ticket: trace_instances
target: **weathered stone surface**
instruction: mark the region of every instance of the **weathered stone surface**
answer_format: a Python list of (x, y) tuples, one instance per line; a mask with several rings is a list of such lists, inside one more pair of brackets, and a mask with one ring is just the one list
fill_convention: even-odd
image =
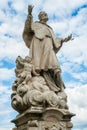
[(17, 130), (29, 130), (27, 129), (32, 130), (56, 130), (56, 129), (59, 130), (71, 130), (72, 126), (73, 126), (71, 122), (70, 121), (71, 117), (75, 115), (66, 110), (64, 110), (53, 108), (49, 108), (42, 110), (44, 109), (37, 108), (39, 109), (33, 108), (31, 109), (29, 109), (22, 114), (16, 117), (16, 119), (12, 120), (13, 124), (14, 122), (17, 128)]
[(45, 23), (48, 21), (48, 17), (47, 13), (43, 12), (40, 12), (38, 16), (40, 21), (38, 22), (33, 22), (33, 18), (32, 13), (33, 8), (32, 6), (28, 6), (28, 16), (26, 20), (24, 29), (23, 34), (23, 38), (25, 42), (25, 43), (30, 50), (29, 52), (29, 56), (27, 56), (23, 58), (19, 55), (16, 60), (16, 65), (15, 72), (16, 78), (12, 86), (11, 103), (12, 107), (20, 114), (11, 122), (15, 123), (15, 128), (12, 129), (15, 130), (71, 130), (72, 127), (71, 118), (75, 114), (70, 113), (68, 108), (67, 101), (67, 96), (65, 92), (64, 93), (65, 86), (61, 76), (61, 69), (57, 59), (56, 54), (62, 46), (64, 42), (66, 42), (72, 39), (72, 34), (67, 37), (63, 39), (64, 38), (56, 38), (51, 27)]
[(12, 97), (12, 107), (20, 113), (24, 111), (25, 110), (26, 110), (32, 106), (38, 106), (36, 107), (40, 106), (45, 107), (51, 106), (49, 107), (55, 107), (63, 109), (66, 108), (64, 109), (68, 109), (67, 102), (67, 97), (65, 93), (66, 92), (60, 92), (57, 94), (49, 89), (49, 87), (47, 86), (45, 81), (43, 77), (39, 76), (37, 77), (33, 77), (31, 81), (26, 84), (23, 83), (18, 86), (16, 91), (14, 92), (13, 90)]

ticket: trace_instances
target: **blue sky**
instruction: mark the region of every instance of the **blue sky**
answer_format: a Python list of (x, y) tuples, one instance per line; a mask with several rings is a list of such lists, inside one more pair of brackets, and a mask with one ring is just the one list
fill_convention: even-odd
[(87, 101), (86, 103), (87, 95), (87, 0), (30, 0), (32, 1), (26, 0), (1, 0), (0, 3), (0, 75), (0, 126), (0, 130), (11, 130), (14, 126), (15, 125), (9, 122), (18, 114), (11, 107), (10, 102), (12, 101), (10, 100), (11, 88), (12, 84), (15, 78), (14, 70), (15, 66), (15, 60), (18, 55), (24, 57), (29, 54), (29, 51), (24, 42), (22, 38), (22, 34), (24, 26), (24, 23), (27, 16), (27, 8), (28, 4), (30, 4), (34, 5), (33, 13), (33, 17), (34, 21), (38, 21), (38, 13), (43, 10), (47, 12), (49, 16), (49, 20), (48, 24), (53, 28), (54, 32), (57, 37), (65, 37), (70, 34), (72, 33), (74, 38), (74, 40), (64, 44), (60, 51), (57, 55), (59, 61), (62, 69), (62, 75), (66, 88), (65, 90), (68, 96), (68, 104), (71, 112), (75, 113), (77, 115), (76, 116), (72, 118), (72, 123), (73, 121), (74, 126), (72, 130), (87, 130)]

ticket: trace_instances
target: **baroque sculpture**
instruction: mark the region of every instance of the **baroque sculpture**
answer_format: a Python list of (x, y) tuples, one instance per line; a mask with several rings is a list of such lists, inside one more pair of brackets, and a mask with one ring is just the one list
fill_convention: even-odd
[(54, 34), (53, 30), (52, 29), (48, 24), (47, 26), (48, 16), (46, 12), (40, 12), (38, 16), (39, 20), (40, 21), (33, 22), (33, 18), (32, 14), (33, 6), (29, 5), (28, 8), (28, 15), (25, 24), (23, 34), (23, 38), (26, 45), (29, 49), (29, 55), (24, 58), (20, 56), (17, 57), (16, 62), (16, 70), (15, 68), (16, 79), (13, 84), (12, 86), (11, 103), (12, 107), (20, 114), (11, 122), (15, 123), (16, 127), (12, 129), (15, 130), (71, 130), (72, 126), (72, 124), (70, 121), (71, 117), (75, 115), (69, 111), (69, 108), (67, 104), (67, 96), (64, 90), (65, 86), (61, 76), (61, 69), (56, 55), (62, 46), (64, 42), (69, 42), (67, 41), (72, 40), (72, 35), (67, 36), (69, 37), (63, 38), (57, 38)]

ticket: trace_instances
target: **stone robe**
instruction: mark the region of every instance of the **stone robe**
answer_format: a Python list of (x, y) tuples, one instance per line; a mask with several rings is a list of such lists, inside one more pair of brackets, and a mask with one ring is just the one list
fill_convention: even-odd
[(61, 40), (61, 39), (56, 38), (53, 32), (52, 28), (45, 24), (43, 24), (39, 22), (33, 22), (31, 26), (31, 30), (27, 30), (29, 29), (25, 26), (24, 32), (23, 33), (23, 37), (26, 44), (30, 49), (29, 54), (30, 52), (30, 57), (32, 58), (32, 62), (34, 66), (34, 70), (42, 70), (46, 71), (50, 69), (59, 69), (57, 70), (61, 71), (60, 66), (57, 59), (56, 54), (62, 45)]

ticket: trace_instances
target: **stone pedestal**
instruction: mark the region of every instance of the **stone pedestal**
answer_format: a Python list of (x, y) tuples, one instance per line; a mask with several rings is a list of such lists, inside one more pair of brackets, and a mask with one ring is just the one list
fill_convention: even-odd
[(69, 111), (61, 109), (51, 108), (44, 109), (40, 108), (31, 108), (33, 109), (29, 109), (23, 113), (19, 115), (13, 120), (12, 119), (13, 124), (14, 122), (16, 127), (11, 130), (71, 130), (72, 126), (73, 126), (71, 122), (70, 121), (72, 116), (74, 116), (74, 114), (69, 112)]

